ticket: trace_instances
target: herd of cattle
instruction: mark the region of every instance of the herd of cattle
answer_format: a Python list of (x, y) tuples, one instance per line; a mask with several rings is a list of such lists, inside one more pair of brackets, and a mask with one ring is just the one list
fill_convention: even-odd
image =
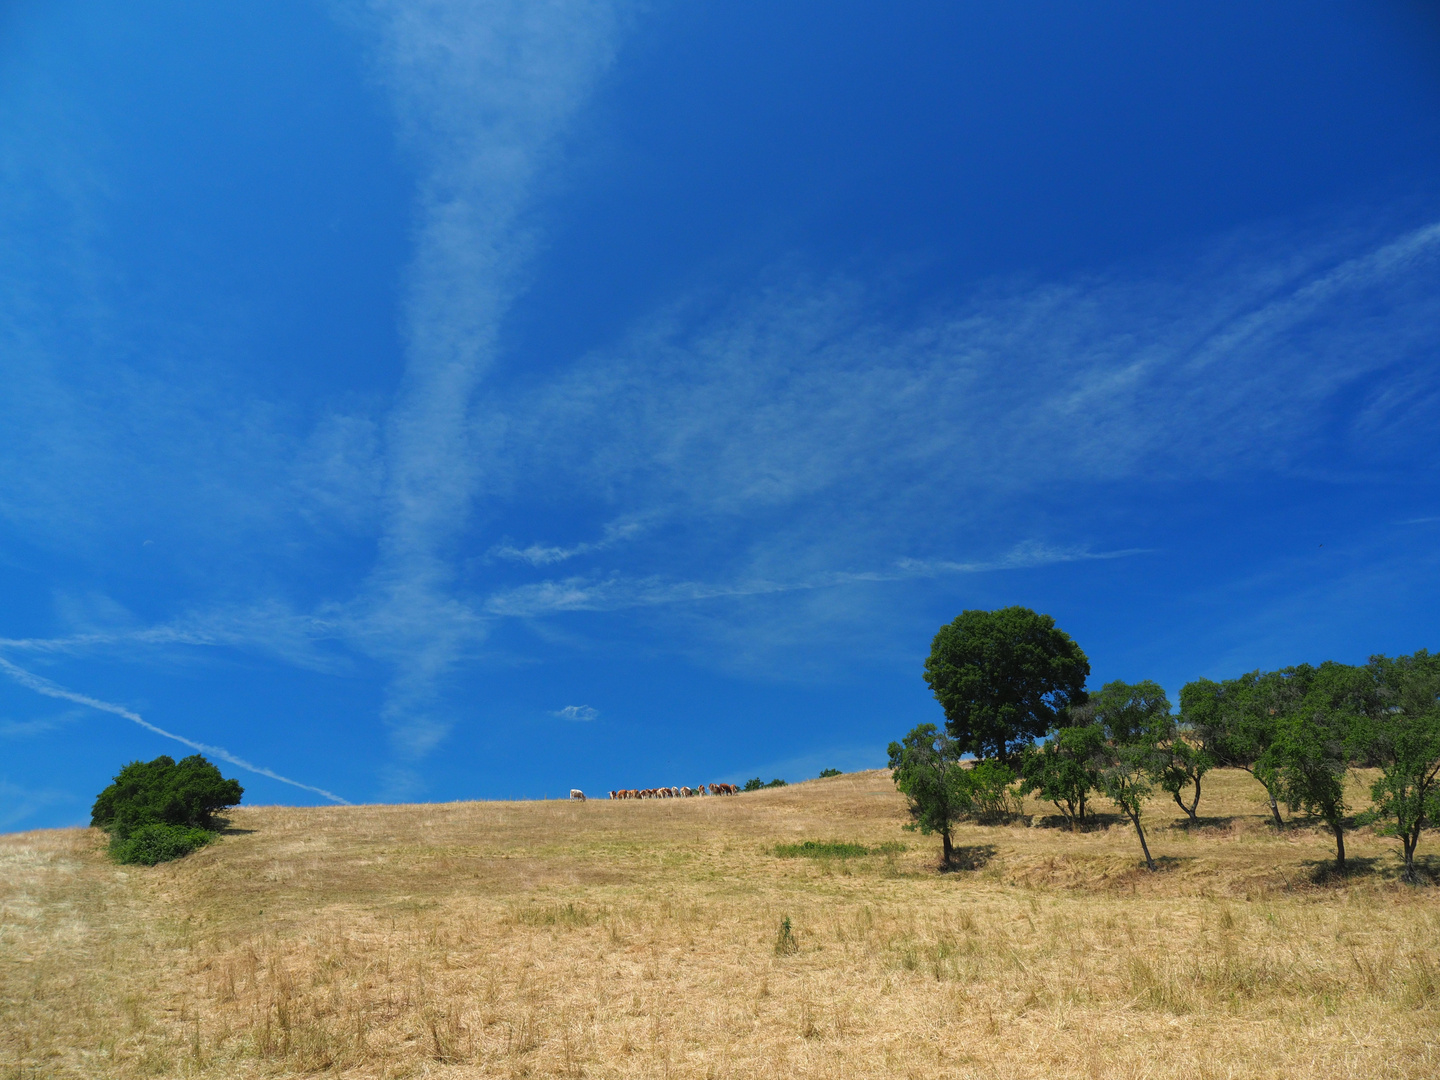
[(632, 799), (696, 797), (708, 795), (737, 795), (740, 789), (735, 785), (723, 783), (713, 783), (708, 785), (700, 785), (695, 788), (685, 787), (664, 787), (648, 789), (623, 789), (609, 792), (609, 799)]
[[(706, 796), (737, 795), (741, 791), (736, 785), (724, 783), (712, 783), (707, 785), (702, 784), (695, 788), (685, 787), (666, 787), (647, 789), (622, 789), (609, 792), (609, 799), (684, 798)], [(580, 789), (571, 789), (570, 798), (584, 801), (586, 797)]]

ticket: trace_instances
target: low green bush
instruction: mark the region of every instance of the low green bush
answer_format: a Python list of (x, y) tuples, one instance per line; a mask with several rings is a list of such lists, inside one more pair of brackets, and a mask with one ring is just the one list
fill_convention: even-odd
[(902, 843), (888, 842), (871, 847), (856, 843), (833, 841), (826, 842), (814, 841), (805, 841), (800, 843), (776, 845), (774, 852), (777, 857), (788, 858), (846, 859), (903, 852), (906, 848)]
[(826, 768), (819, 773), (819, 778), (825, 778), (836, 777), (842, 775), (842, 771), (835, 768)]
[(151, 865), (179, 858), (211, 842), (214, 838), (214, 833), (197, 827), (153, 823), (137, 828), (126, 838), (114, 835), (110, 844), (110, 854), (118, 863)]
[(775, 788), (788, 786), (786, 781), (778, 778), (774, 779), (767, 783), (763, 781), (760, 777), (755, 777), (745, 782), (741, 790), (747, 792), (751, 792), (768, 788)]

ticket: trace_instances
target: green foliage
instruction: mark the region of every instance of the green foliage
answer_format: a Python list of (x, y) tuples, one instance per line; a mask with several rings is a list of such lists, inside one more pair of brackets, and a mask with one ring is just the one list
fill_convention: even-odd
[[(1168, 792), (1193, 823), (1197, 821), (1197, 811), (1203, 777), (1215, 764), (1215, 758), (1204, 746), (1190, 740), (1185, 732), (1176, 730), (1161, 748), (1161, 767), (1156, 779), (1161, 789)], [(1193, 795), (1188, 805), (1184, 797), (1187, 791)]]
[[(197, 754), (177, 762), (163, 755), (147, 763), (133, 762), (123, 768), (112, 784), (99, 794), (92, 808), (92, 825), (106, 830), (112, 837), (112, 850), (121, 861), (152, 863), (185, 854), (209, 840), (216, 812), (239, 804), (244, 791), (237, 781), (225, 779), (216, 767)], [(175, 852), (152, 861), (153, 852)], [(131, 839), (137, 839), (139, 847), (126, 846)]]
[(1090, 718), (1101, 728), (1104, 738), (1104, 749), (1098, 775), (1100, 789), (1131, 819), (1141, 843), (1147, 867), (1153, 871), (1155, 867), (1142, 824), (1143, 804), (1150, 796), (1169, 759), (1165, 746), (1174, 736), (1174, 722), (1169, 701), (1160, 685), (1148, 680), (1133, 684), (1116, 681), (1107, 684), (1091, 698), (1087, 708)]
[(812, 841), (805, 841), (797, 844), (777, 844), (774, 849), (775, 857), (783, 858), (846, 859), (881, 854), (894, 854), (903, 852), (906, 847), (902, 844), (890, 842), (870, 847), (856, 843), (833, 841), (828, 842)]
[(1017, 778), (1015, 771), (1002, 762), (991, 760), (978, 760), (968, 769), (969, 793), (971, 812), (983, 821), (991, 822), (1006, 819), (1019, 811), (1019, 802), (1014, 786)]
[(1104, 731), (1098, 724), (1084, 724), (1058, 729), (1042, 746), (1028, 748), (1022, 756), (1021, 769), (1023, 776), (1019, 794), (1036, 793), (1053, 803), (1066, 819), (1073, 832), (1084, 828), (1086, 805), (1089, 793), (1098, 787), (1100, 766), (1104, 755)]
[(1181, 692), (1181, 720), (1199, 748), (1217, 763), (1238, 767), (1250, 772), (1265, 787), (1274, 823), (1278, 827), (1283, 825), (1278, 806), (1279, 792), (1270, 752), (1276, 736), (1277, 716), (1295, 696), (1282, 672), (1263, 674), (1256, 670), (1235, 679), (1218, 682), (1203, 678), (1185, 685)]
[(826, 768), (819, 773), (819, 778), (828, 778), (842, 775), (842, 771), (834, 768)]
[(1053, 728), (1066, 724), (1069, 709), (1084, 702), (1089, 663), (1079, 646), (1048, 617), (1021, 606), (990, 611), (967, 610), (936, 633), (925, 667), (925, 679), (946, 714), (948, 735), (955, 740), (960, 753), (972, 753), (978, 758), (1013, 762), (1021, 750)]
[(1421, 650), (1412, 655), (1392, 659), (1382, 656), (1371, 657), (1367, 670), (1375, 687), (1376, 707), (1369, 710), (1356, 736), (1364, 757), (1382, 769), (1371, 788), (1372, 808), (1365, 817), (1383, 834), (1401, 839), (1407, 881), (1419, 880), (1414, 858), (1421, 830), (1440, 824), (1440, 657)]
[(1259, 764), (1271, 773), (1288, 808), (1323, 819), (1335, 837), (1337, 867), (1345, 868), (1344, 836), (1347, 808), (1344, 797), (1344, 782), (1367, 712), (1374, 710), (1374, 683), (1363, 669), (1328, 661), (1317, 668), (1307, 664), (1285, 669), (1265, 677), (1273, 686), (1271, 700), (1276, 703), (1276, 739)]
[(973, 809), (969, 771), (961, 764), (957, 742), (942, 733), (931, 723), (916, 727), (899, 742), (892, 742), (888, 749), (890, 766), (897, 789), (907, 796), (912, 827), (927, 835), (938, 833), (942, 837), (944, 859), (948, 866), (953, 856), (952, 832), (955, 821)]
[(769, 788), (775, 788), (788, 786), (786, 781), (778, 778), (774, 779), (767, 783), (762, 781), (761, 777), (756, 777), (746, 781), (741, 790), (747, 792), (751, 792)]
[(962, 762), (957, 741), (940, 732), (933, 724), (918, 725), (900, 742), (889, 745), (890, 765), (897, 788), (907, 796), (912, 822), (907, 828), (941, 836), (946, 865), (953, 859), (952, 833), (955, 822), (970, 814), (984, 821), (993, 821), (1017, 812), (1017, 800), (1014, 790), (1015, 772), (1003, 763), (994, 761)]
[(212, 832), (195, 827), (153, 823), (139, 827), (123, 838), (117, 834), (112, 837), (109, 849), (111, 855), (118, 863), (152, 865), (181, 857), (211, 842), (215, 838)]

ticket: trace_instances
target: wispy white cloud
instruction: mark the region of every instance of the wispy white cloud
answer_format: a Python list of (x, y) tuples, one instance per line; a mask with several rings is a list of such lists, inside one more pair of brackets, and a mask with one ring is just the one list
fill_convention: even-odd
[(231, 753), (224, 748), (199, 742), (163, 729), (147, 721), (137, 713), (122, 706), (73, 691), (23, 669), (0, 656), (0, 671), (19, 684), (43, 696), (68, 701), (127, 719), (153, 733), (229, 763), (245, 770), (321, 796), (335, 803), (349, 805), (347, 800), (327, 790), (291, 779), (262, 766), (256, 765)]
[(66, 710), (60, 713), (48, 716), (36, 717), (26, 720), (0, 720), (0, 737), (17, 738), (25, 738), (43, 734), (65, 727), (76, 722), (82, 714), (80, 710)]
[(613, 55), (618, 22), (613, 5), (581, 0), (536, 4), (518, 0), (422, 3), (382, 0), (370, 6), (378, 69), (393, 92), (404, 141), (421, 165), (419, 217), (405, 313), (406, 371), (401, 393), (389, 416), (385, 436), (385, 489), (378, 563), (357, 609), (371, 639), (397, 670), (384, 710), (402, 754), (415, 756), (431, 748), (449, 726), (435, 702), (440, 683), (484, 627), (454, 596), (456, 552), (493, 455), (493, 432), (474, 420), (475, 395), (496, 359), (499, 324), (521, 287), (535, 239), (528, 217), (543, 167), (554, 162), (559, 138)]
[(665, 580), (657, 577), (633, 579), (616, 576), (598, 580), (581, 577), (544, 581), (507, 590), (490, 597), (484, 610), (496, 616), (531, 617), (562, 611), (606, 611), (677, 604), (723, 598), (754, 597), (873, 583), (1027, 568), (1060, 563), (1119, 558), (1143, 553), (1142, 548), (1100, 553), (1056, 548), (1034, 543), (1022, 545), (1004, 557), (992, 561), (960, 562), (945, 560), (900, 559), (885, 570), (827, 572), (799, 580), (750, 580), (728, 583)]
[(1196, 258), (1192, 267), (1149, 267), (1144, 274), (1100, 276), (1030, 288), (985, 290), (968, 301), (897, 326), (884, 297), (853, 281), (814, 282), (783, 270), (720, 315), (693, 322), (683, 305), (639, 329), (622, 345), (587, 358), (540, 393), (512, 437), (524, 471), (575, 477), (558, 499), (589, 490), (622, 490), (633, 505), (677, 505), (702, 518), (804, 508), (807, 501), (832, 518), (857, 510), (844, 532), (933, 528), (935, 509), (982, 510), (976, 501), (1048, 484), (1224, 474), (1240, 469), (1307, 469), (1339, 414), (1358, 468), (1394, 453), (1437, 412), (1422, 396), (1386, 440), (1367, 438), (1368, 413), (1396, 415), (1385, 390), (1368, 405), (1345, 396), (1345, 387), (1398, 366), (1415, 370), (1419, 343), (1436, 344), (1440, 226), (1428, 226), (1349, 254), (1337, 254), (1334, 242), (1249, 252), (1245, 259)]
[(566, 720), (581, 722), (589, 722), (598, 718), (599, 714), (598, 710), (588, 705), (570, 705), (554, 711), (550, 715)]
[(606, 550), (629, 538), (636, 536), (644, 530), (646, 524), (633, 518), (606, 524), (600, 541), (584, 542), (565, 547), (534, 543), (522, 549), (509, 542), (493, 546), (489, 553), (492, 557), (524, 563), (538, 567), (562, 562), (576, 557)]

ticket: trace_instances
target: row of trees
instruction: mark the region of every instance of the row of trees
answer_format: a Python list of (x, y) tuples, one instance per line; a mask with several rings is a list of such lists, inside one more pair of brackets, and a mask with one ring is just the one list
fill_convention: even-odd
[[(1370, 824), (1401, 841), (1407, 879), (1417, 881), (1415, 854), (1422, 831), (1440, 822), (1440, 658), (1423, 650), (1397, 659), (1377, 655), (1364, 665), (1301, 665), (1220, 682), (1200, 678), (1182, 688), (1179, 714), (1155, 682), (1112, 682), (1088, 694), (1089, 659), (1050, 617), (1013, 606), (993, 612), (967, 611), (936, 634), (924, 677), (946, 713), (946, 730), (923, 724), (889, 749), (896, 784), (910, 799), (914, 827), (941, 835), (947, 862), (952, 852), (951, 828), (964, 816), (993, 819), (1014, 811), (1019, 796), (1033, 793), (1053, 803), (1075, 831), (1085, 828), (1089, 798), (1098, 791), (1110, 799), (1133, 823), (1148, 867), (1155, 869), (1142, 822), (1145, 804), (1158, 791), (1167, 793), (1194, 823), (1206, 774), (1220, 764), (1245, 769), (1265, 788), (1274, 822), (1281, 825), (1280, 804), (1324, 822), (1335, 838), (1337, 865), (1345, 867), (1344, 835), (1349, 824)], [(1377, 769), (1368, 810), (1356, 818), (1346, 800), (1345, 777), (1360, 766)]]

